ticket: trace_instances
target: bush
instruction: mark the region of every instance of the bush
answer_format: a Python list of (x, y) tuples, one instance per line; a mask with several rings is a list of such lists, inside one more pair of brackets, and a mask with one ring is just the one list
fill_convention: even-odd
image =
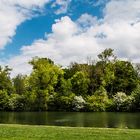
[(8, 107), (9, 105), (8, 109), (12, 111), (24, 111), (25, 110), (26, 100), (24, 96), (22, 95), (16, 94), (12, 94), (8, 102)]
[(82, 111), (84, 109), (86, 101), (85, 103), (85, 101), (82, 96), (75, 96), (72, 103), (73, 105), (73, 110), (76, 111)]
[(66, 111), (71, 111), (72, 109), (72, 102), (75, 96), (75, 94), (73, 93), (69, 93), (69, 95), (60, 95), (59, 97), (59, 94), (57, 94), (53, 96), (51, 96), (49, 103), (49, 110), (53, 110)]
[(132, 106), (132, 103), (134, 98), (132, 96), (128, 96), (123, 92), (118, 92), (117, 94), (113, 96), (113, 100), (114, 110), (117, 111), (130, 111)]
[(89, 96), (87, 97), (86, 108), (88, 111), (96, 111), (94, 112), (101, 111), (105, 111), (107, 107), (108, 102), (109, 102), (106, 90), (102, 87), (101, 87), (93, 94), (95, 95)]

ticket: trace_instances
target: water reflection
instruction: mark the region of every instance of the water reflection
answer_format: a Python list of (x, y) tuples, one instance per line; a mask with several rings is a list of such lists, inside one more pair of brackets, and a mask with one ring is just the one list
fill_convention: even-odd
[(140, 120), (139, 122), (140, 117), (140, 113), (108, 113), (104, 112), (102, 113), (95, 113), (87, 112), (89, 113), (67, 112), (0, 112), (0, 123), (15, 124), (23, 124), (42, 125), (50, 125), (63, 126), (82, 127), (97, 127), (116, 128), (140, 128)]

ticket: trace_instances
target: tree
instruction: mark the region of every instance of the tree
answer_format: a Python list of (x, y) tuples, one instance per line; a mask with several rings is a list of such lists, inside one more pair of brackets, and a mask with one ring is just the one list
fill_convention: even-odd
[(88, 75), (90, 70), (90, 65), (86, 64), (79, 64), (75, 62), (76, 63), (71, 63), (69, 67), (64, 69), (63, 69), (65, 73), (64, 72), (64, 77), (65, 79), (69, 79), (77, 72), (83, 72)]
[(120, 60), (116, 61), (114, 65), (115, 67), (115, 78), (113, 82), (113, 93), (116, 93), (122, 91), (120, 92), (125, 92), (127, 94), (131, 94), (132, 91), (137, 87), (138, 81), (138, 75), (136, 71), (131, 63), (132, 62), (124, 61), (118, 61)]
[(10, 73), (11, 69), (7, 66), (3, 68), (1, 66), (0, 69), (0, 90), (5, 90), (7, 93), (9, 95), (15, 92), (14, 91), (14, 90), (10, 76)]
[(115, 61), (116, 59), (116, 57), (113, 53), (114, 50), (110, 48), (109, 48), (107, 49), (106, 49), (98, 55), (98, 57), (100, 60), (101, 61), (105, 63), (111, 62), (112, 60)]
[(132, 111), (140, 111), (140, 85), (136, 85), (138, 86), (135, 88), (136, 89), (132, 91), (131, 95), (134, 100), (133, 101), (132, 107)]
[(40, 111), (43, 110), (47, 110), (47, 104), (49, 96), (49, 95), (53, 94), (54, 90), (54, 88), (58, 82), (59, 76), (60, 78), (63, 74), (63, 70), (62, 70), (57, 66), (55, 65), (53, 61), (47, 58), (34, 58), (30, 63), (33, 67), (33, 71), (30, 76), (29, 81), (30, 89), (36, 93), (35, 105), (35, 109)]
[(90, 82), (89, 87), (89, 91), (91, 94), (91, 95), (101, 86), (102, 86), (108, 91), (106, 92), (112, 93), (113, 88), (112, 87), (113, 82), (115, 78), (114, 63), (110, 62), (109, 62), (105, 64), (104, 62), (100, 61), (95, 64), (96, 65), (91, 66), (91, 73), (89, 74)]
[(79, 96), (81, 96), (79, 95), (83, 96), (87, 95), (89, 83), (90, 82), (89, 79), (84, 72), (76, 72), (74, 76), (73, 74), (73, 77), (71, 79), (72, 88), (72, 92)]
[(8, 103), (9, 97), (6, 91), (4, 90), (0, 90), (0, 110), (3, 111), (7, 109), (8, 107)]
[(21, 95), (25, 94), (25, 93), (27, 89), (26, 85), (27, 87), (26, 82), (26, 76), (24, 76), (20, 74), (18, 74), (14, 79), (13, 77), (13, 82), (16, 93), (17, 94)]

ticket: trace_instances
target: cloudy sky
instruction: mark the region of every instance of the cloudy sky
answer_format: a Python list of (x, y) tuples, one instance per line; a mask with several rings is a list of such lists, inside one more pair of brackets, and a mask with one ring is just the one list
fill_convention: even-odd
[(81, 62), (86, 61), (87, 57), (91, 57), (95, 60), (97, 55), (106, 48), (112, 48), (118, 56), (119, 58), (126, 59), (130, 60), (134, 62), (140, 62), (140, 0), (0, 0), (0, 65), (9, 65), (12, 69), (13, 67), (12, 76), (14, 76), (19, 73), (26, 74), (30, 73), (31, 67), (27, 62), (36, 56), (43, 57), (48, 57), (55, 61), (55, 63), (65, 66), (69, 65), (69, 63), (74, 61)]

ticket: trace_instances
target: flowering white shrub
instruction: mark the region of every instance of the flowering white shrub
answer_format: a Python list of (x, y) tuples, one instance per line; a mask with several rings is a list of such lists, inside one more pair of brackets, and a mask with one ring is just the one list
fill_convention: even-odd
[(119, 111), (125, 111), (129, 110), (129, 109), (131, 106), (133, 99), (133, 97), (129, 96), (128, 97), (125, 93), (121, 92), (118, 92), (113, 98), (114, 105), (116, 106), (116, 110)]
[(74, 107), (73, 110), (78, 111), (82, 110), (84, 107), (86, 102), (85, 101), (82, 96), (75, 96), (72, 104), (73, 104)]

